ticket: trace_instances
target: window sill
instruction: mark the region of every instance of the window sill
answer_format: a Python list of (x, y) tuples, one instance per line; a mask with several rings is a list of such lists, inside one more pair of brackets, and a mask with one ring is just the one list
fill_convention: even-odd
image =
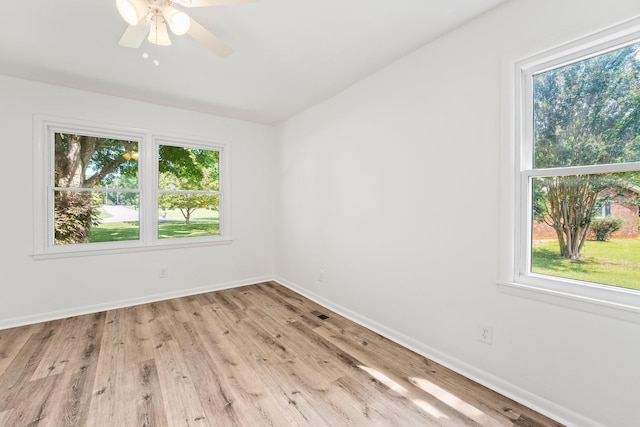
[(596, 295), (586, 295), (566, 289), (555, 289), (535, 284), (528, 284), (505, 281), (500, 281), (496, 284), (501, 292), (510, 295), (521, 297), (555, 305), (622, 320), (640, 324), (640, 296), (636, 292), (615, 288), (601, 291), (602, 295), (607, 294), (617, 298), (606, 299)]
[(223, 238), (214, 240), (205, 240), (186, 242), (177, 242), (173, 241), (151, 245), (142, 245), (138, 244), (129, 246), (121, 246), (109, 248), (103, 245), (98, 248), (92, 248), (85, 246), (81, 248), (66, 250), (66, 248), (59, 250), (55, 250), (48, 252), (37, 252), (31, 255), (35, 261), (42, 260), (106, 255), (128, 253), (156, 251), (164, 250), (181, 249), (210, 246), (226, 245), (233, 243), (233, 238)]

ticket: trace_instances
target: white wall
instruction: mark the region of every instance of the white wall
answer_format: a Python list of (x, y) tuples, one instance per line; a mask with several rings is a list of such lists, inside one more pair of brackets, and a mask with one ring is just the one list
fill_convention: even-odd
[[(591, 1), (577, 0), (511, 1), (363, 80), (342, 93), (278, 126), (278, 228), (275, 268), (280, 281), (404, 343), (571, 425), (627, 426), (637, 423), (638, 385), (640, 381), (640, 325), (501, 293), (496, 286), (499, 265), (501, 138), (503, 126), (504, 65), (586, 35), (640, 14), (640, 2), (628, 0)], [(493, 345), (480, 344), (476, 338), (477, 322), (493, 325)], [(324, 270), (324, 282), (318, 282), (319, 270)]]
[[(0, 142), (3, 161), (0, 170), (0, 222), (3, 226), (0, 238), (0, 328), (56, 317), (209, 289), (250, 283), (273, 277), (274, 223), (274, 127), (233, 120), (0, 76)], [(63, 259), (33, 260), (33, 177), (32, 162), (34, 113), (119, 126), (142, 128), (172, 135), (194, 137), (199, 139), (228, 141), (231, 150), (232, 232), (235, 241), (228, 245)], [(161, 279), (157, 276), (159, 266), (168, 266), (169, 277)]]

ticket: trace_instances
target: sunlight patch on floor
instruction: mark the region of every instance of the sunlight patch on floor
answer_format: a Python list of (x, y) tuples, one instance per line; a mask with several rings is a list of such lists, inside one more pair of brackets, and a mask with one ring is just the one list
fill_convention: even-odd
[(404, 397), (410, 401), (416, 406), (435, 418), (443, 418), (448, 419), (448, 416), (440, 411), (429, 403), (423, 400), (409, 397), (409, 391), (404, 387), (384, 374), (375, 369), (360, 365), (359, 368), (366, 372), (374, 378), (391, 389), (393, 391)]
[(439, 400), (451, 407), (468, 418), (483, 426), (502, 426), (504, 425), (477, 408), (466, 402), (449, 392), (426, 379), (414, 377), (410, 377), (409, 381), (416, 386), (435, 397)]

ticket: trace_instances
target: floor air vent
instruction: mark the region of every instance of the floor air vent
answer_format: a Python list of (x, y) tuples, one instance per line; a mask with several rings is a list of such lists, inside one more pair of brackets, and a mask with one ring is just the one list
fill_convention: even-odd
[(321, 319), (321, 320), (325, 320), (329, 318), (330, 317), (326, 315), (317, 311), (312, 311), (311, 314), (312, 314)]

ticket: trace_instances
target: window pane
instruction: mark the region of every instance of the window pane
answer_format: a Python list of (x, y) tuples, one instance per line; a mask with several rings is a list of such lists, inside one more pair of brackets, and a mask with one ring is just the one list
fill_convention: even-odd
[(203, 236), (219, 235), (219, 222), (218, 195), (186, 194), (171, 194), (161, 194), (159, 198), (159, 203), (160, 209), (159, 213), (158, 238), (162, 239), (169, 238)]
[(55, 245), (61, 245), (132, 240), (139, 240), (139, 200), (137, 194), (129, 192), (117, 193), (121, 204), (110, 203), (110, 198), (112, 193), (95, 191), (55, 191), (54, 196), (55, 213), (54, 217), (55, 235)]
[(639, 43), (571, 64), (533, 75), (534, 153), (534, 168), (541, 168), (618, 163), (640, 161), (640, 77)]
[(55, 133), (55, 187), (98, 188), (124, 188), (133, 189), (138, 188), (138, 143), (134, 141), (128, 141), (65, 133)]
[[(122, 240), (139, 240), (139, 233), (137, 209), (139, 205), (137, 192), (138, 186), (138, 142), (69, 133), (57, 132), (54, 136), (54, 191), (54, 205), (55, 245), (63, 245)], [(134, 225), (127, 224), (128, 231), (124, 231), (125, 225), (123, 221), (107, 221), (112, 231), (105, 234), (106, 225), (99, 227), (104, 221), (104, 206), (126, 205), (131, 206), (135, 216)], [(65, 188), (86, 188), (94, 191), (62, 191)], [(119, 191), (95, 191), (110, 188)], [(137, 190), (132, 192), (123, 189)]]
[(533, 190), (531, 269), (534, 273), (636, 289), (640, 289), (640, 241), (638, 233), (638, 207), (640, 191), (640, 172), (627, 172), (622, 173), (579, 175), (533, 178), (532, 186)]
[(162, 190), (196, 190), (219, 191), (219, 151), (194, 148), (189, 148), (166, 145), (160, 145), (159, 150), (159, 188)]

